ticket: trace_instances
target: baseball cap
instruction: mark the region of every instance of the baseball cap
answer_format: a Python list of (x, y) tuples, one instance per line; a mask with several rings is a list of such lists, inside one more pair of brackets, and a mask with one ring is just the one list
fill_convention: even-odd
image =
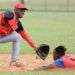
[(26, 4), (20, 3), (16, 3), (14, 7), (15, 9), (19, 9), (28, 10), (25, 5)]
[(55, 51), (61, 53), (61, 52), (65, 52), (66, 50), (67, 49), (63, 46), (59, 46), (55, 48)]

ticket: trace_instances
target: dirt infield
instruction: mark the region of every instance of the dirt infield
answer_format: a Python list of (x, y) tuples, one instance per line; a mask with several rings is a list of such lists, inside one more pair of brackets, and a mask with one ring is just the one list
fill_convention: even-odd
[(20, 63), (21, 61), (24, 65), (24, 67), (17, 67), (13, 66), (11, 67), (9, 66), (10, 60), (10, 55), (6, 54), (0, 54), (0, 71), (30, 71), (34, 70), (34, 69), (39, 67), (40, 66), (50, 64), (48, 63), (52, 62), (52, 56), (50, 54), (45, 61), (41, 60), (40, 58), (36, 58), (36, 55), (34, 54), (26, 54), (20, 55)]
[[(46, 60), (44, 61), (39, 58), (38, 57), (37, 59), (35, 54), (26, 54), (20, 55), (20, 62), (24, 64), (24, 66), (22, 67), (9, 66), (10, 60), (10, 55), (8, 54), (0, 54), (0, 72), (3, 71), (11, 71), (9, 72), (18, 71), (23, 71), (21, 72), (25, 71), (23, 72), (32, 71), (37, 71), (35, 69), (40, 67), (41, 66), (51, 64), (49, 63), (53, 62), (52, 56), (53, 55), (49, 54)], [(73, 54), (70, 55), (75, 57), (75, 55), (71, 55)]]

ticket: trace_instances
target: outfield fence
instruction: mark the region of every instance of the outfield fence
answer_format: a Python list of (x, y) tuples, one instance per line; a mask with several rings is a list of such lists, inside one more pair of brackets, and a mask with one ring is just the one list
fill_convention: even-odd
[[(36, 12), (42, 11), (47, 12), (48, 10), (48, 12), (52, 11), (59, 12), (75, 12), (75, 0), (24, 0), (24, 1), (26, 5), (30, 11), (38, 11)], [(0, 0), (0, 6), (1, 10), (3, 8), (9, 8), (15, 3), (21, 0), (5, 0), (7, 1), (3, 0)]]
[(75, 12), (75, 0), (25, 0), (25, 2), (28, 8), (32, 11), (49, 11), (62, 12)]

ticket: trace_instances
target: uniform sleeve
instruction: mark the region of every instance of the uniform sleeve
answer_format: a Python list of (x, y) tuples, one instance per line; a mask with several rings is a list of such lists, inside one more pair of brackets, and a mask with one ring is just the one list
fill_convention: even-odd
[(22, 31), (24, 31), (24, 29), (20, 21), (17, 23), (18, 29), (17, 27), (16, 32), (18, 32), (18, 33)]
[(64, 62), (62, 58), (55, 60), (54, 63), (57, 67), (63, 68), (64, 66)]
[(26, 30), (25, 31), (20, 21), (18, 23), (18, 29), (17, 27), (16, 32), (18, 32), (24, 40), (28, 42), (28, 43), (32, 48), (36, 48), (37, 46), (33, 41), (31, 36), (30, 36)]
[(2, 14), (0, 12), (0, 36), (5, 35), (8, 33), (5, 31), (5, 27), (2, 26), (4, 19)]

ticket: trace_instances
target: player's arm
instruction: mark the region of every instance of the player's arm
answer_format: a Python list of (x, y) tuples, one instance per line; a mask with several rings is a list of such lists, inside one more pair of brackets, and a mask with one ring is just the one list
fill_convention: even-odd
[(3, 27), (0, 26), (0, 33), (6, 33), (6, 32)]
[(36, 48), (37, 46), (32, 39), (32, 38), (28, 33), (25, 29), (24, 31), (24, 27), (23, 29), (21, 22), (19, 22), (18, 27), (18, 29), (16, 31), (21, 35), (24, 40), (28, 42), (28, 43), (32, 48)]
[(40, 69), (42, 68), (43, 70), (52, 69), (58, 67), (53, 63), (45, 66), (42, 66)]
[(53, 63), (52, 64), (41, 66), (32, 70), (36, 71), (43, 70), (48, 70), (53, 69), (58, 67)]
[(64, 66), (63, 59), (59, 59), (55, 60), (52, 64), (40, 66), (39, 68), (33, 69), (36, 70), (48, 70), (56, 68), (64, 68)]
[(4, 20), (2, 15), (0, 13), (0, 35), (4, 35), (8, 33), (5, 31), (5, 27), (2, 26), (3, 20)]
[(30, 35), (26, 32), (28, 31), (21, 31), (20, 34), (24, 40), (26, 40), (28, 43), (32, 48), (36, 48), (37, 46), (33, 41), (31, 36), (28, 36)]
[(63, 68), (64, 67), (64, 63), (62, 58), (58, 58), (60, 59), (55, 60), (53, 63), (46, 66), (43, 66), (43, 69), (47, 69), (58, 68)]

